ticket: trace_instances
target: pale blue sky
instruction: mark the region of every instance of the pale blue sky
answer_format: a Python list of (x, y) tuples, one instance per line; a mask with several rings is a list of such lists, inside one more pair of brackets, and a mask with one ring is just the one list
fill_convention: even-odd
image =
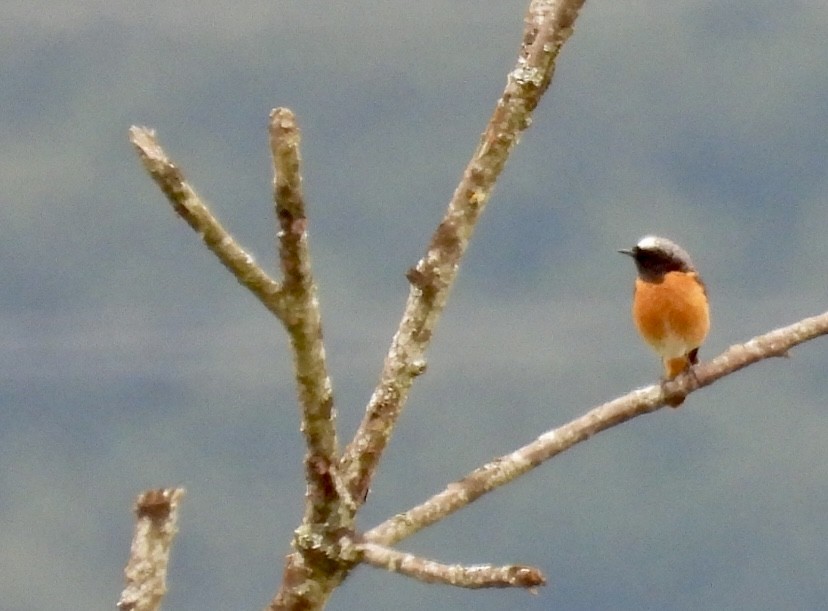
[[(408, 291), (403, 272), (420, 257), (515, 61), (526, 3), (429, 0), (417, 3), (256, 1), (140, 3), (44, 0), (6, 7), (0, 25), (0, 318), (0, 365), (0, 600), (10, 610), (115, 608), (131, 535), (133, 497), (144, 488), (183, 484), (188, 490), (173, 558), (167, 609), (260, 609), (273, 595), (302, 508), (301, 441), (286, 338), (280, 327), (221, 267), (173, 212), (135, 158), (126, 136), (130, 124), (147, 124), (234, 235), (269, 269), (275, 268), (266, 119), (273, 106), (291, 106), (302, 127), (311, 237), (342, 439), (350, 437), (370, 395)], [(614, 252), (649, 232), (670, 236), (691, 252), (709, 287), (714, 328), (700, 356), (827, 308), (828, 10), (822, 2), (639, 2), (587, 2), (548, 93), (493, 193), (430, 351), (428, 374), (418, 380), (359, 522), (364, 529), (421, 501), (475, 467), (660, 374), (657, 358), (639, 341), (628, 316), (633, 266)], [(534, 597), (518, 591), (470, 592), (424, 585), (368, 568), (359, 568), (331, 601), (330, 610), (397, 609), (813, 609), (828, 604), (828, 452), (828, 341), (816, 340), (783, 361), (761, 363), (692, 396), (680, 411), (664, 410), (599, 436), (399, 546), (444, 562), (536, 564), (551, 582)]]

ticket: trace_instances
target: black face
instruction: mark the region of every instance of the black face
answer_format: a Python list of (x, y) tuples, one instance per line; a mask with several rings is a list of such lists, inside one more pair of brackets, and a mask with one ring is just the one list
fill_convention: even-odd
[(684, 260), (673, 253), (666, 250), (658, 249), (642, 249), (636, 246), (631, 250), (619, 251), (630, 256), (634, 259), (638, 272), (643, 278), (650, 279), (656, 279), (671, 271), (691, 271), (690, 265)]

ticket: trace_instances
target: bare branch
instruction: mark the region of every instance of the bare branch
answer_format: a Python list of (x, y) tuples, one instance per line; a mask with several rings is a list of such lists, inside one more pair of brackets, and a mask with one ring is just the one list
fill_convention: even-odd
[[(325, 548), (336, 532), (352, 529), (355, 506), (340, 475), (331, 383), (327, 373), (316, 287), (312, 277), (307, 235), (307, 225), (301, 188), (299, 145), (300, 135), (292, 113), (286, 109), (276, 109), (271, 114), (270, 137), (274, 168), (274, 196), (279, 227), (279, 257), (285, 278), (282, 285), (271, 279), (236, 242), (214, 217), (157, 142), (153, 130), (132, 126), (130, 136), (145, 167), (181, 217), (202, 236), (205, 243), (242, 284), (252, 291), (266, 307), (281, 320), (291, 339), (302, 414), (302, 428), (308, 448), (305, 463), (307, 486), (305, 518), (297, 533), (309, 531), (317, 534), (308, 540), (319, 540)], [(341, 560), (339, 570), (330, 569), (330, 560), (315, 547), (303, 545), (298, 534), (294, 544), (296, 551), (287, 557), (284, 584), (288, 586), (273, 601), (274, 608), (294, 608), (323, 601), (344, 576), (346, 570), (355, 560)]]
[(402, 319), (385, 360), (381, 379), (368, 404), (364, 418), (353, 440), (346, 449), (343, 456), (345, 478), (355, 499), (363, 500), (378, 463), (406, 401), (413, 379), (423, 371), (424, 355), (457, 274), (459, 264), (480, 215), (483, 211), (496, 181), (521, 132), (529, 126), (532, 112), (549, 85), (554, 71), (554, 62), (560, 48), (571, 34), (574, 21), (584, 0), (533, 0), (528, 10), (522, 47), (516, 66), (509, 75), (506, 87), (454, 194), (443, 219), (433, 236), (426, 255), (407, 274), (411, 289)]
[(120, 611), (153, 611), (159, 609), (166, 592), (166, 578), (172, 542), (177, 532), (178, 509), (185, 492), (183, 488), (171, 488), (146, 491), (138, 497), (135, 508), (137, 519), (129, 560), (125, 570), (127, 584), (117, 604)]
[(280, 259), (285, 276), (283, 284), (273, 281), (236, 242), (213, 215), (158, 143), (153, 130), (133, 126), (130, 130), (130, 137), (145, 167), (167, 197), (175, 210), (203, 239), (205, 243), (240, 282), (254, 293), (264, 305), (280, 319), (287, 329), (294, 348), (296, 371), (303, 411), (303, 429), (310, 445), (314, 448), (307, 461), (309, 477), (315, 480), (324, 479), (324, 485), (316, 486), (315, 491), (331, 488), (341, 492), (345, 489), (337, 475), (331, 484), (331, 465), (338, 462), (337, 442), (334, 430), (331, 385), (326, 371), (318, 302), (310, 270), (310, 260), (307, 244), (306, 224), (299, 172), (299, 134), (291, 112), (280, 108), (271, 114), (271, 143), (274, 159), (274, 194), (280, 227)]
[(514, 565), (498, 567), (490, 565), (480, 565), (468, 566), (443, 564), (373, 543), (363, 543), (356, 546), (363, 554), (363, 561), (375, 567), (402, 574), (427, 583), (438, 583), (472, 589), (518, 587), (533, 589), (546, 584), (546, 580), (541, 571), (533, 567)]
[[(521, 55), (491, 119), (423, 259), (407, 275), (412, 286), (404, 314), (385, 361), (381, 379), (367, 407), (365, 417), (341, 461), (340, 471), (329, 459), (335, 455), (335, 439), (332, 435), (333, 406), (324, 401), (328, 387), (319, 384), (324, 367), (324, 351), (310, 351), (305, 354), (312, 379), (299, 378), (305, 423), (321, 427), (305, 429), (309, 450), (306, 466), (308, 482), (324, 483), (324, 475), (330, 475), (330, 488), (309, 486), (305, 519), (294, 540), (295, 551), (287, 557), (282, 585), (269, 609), (319, 609), (353, 564), (354, 559), (317, 554), (336, 533), (334, 522), (338, 516), (343, 531), (351, 528), (357, 505), (364, 502), (368, 486), (408, 394), (413, 379), (425, 370), (423, 355), (443, 307), (476, 222), (518, 136), (529, 125), (531, 113), (548, 86), (558, 50), (571, 33), (572, 24), (584, 0), (533, 0), (530, 7)], [(293, 324), (302, 327), (301, 342), (322, 338), (318, 319), (305, 319), (319, 314), (306, 255), (306, 223), (299, 176), (298, 133), (291, 111), (279, 108), (271, 114), (271, 142), (277, 179), (275, 185), (280, 233), (280, 252), (291, 309), (295, 298), (304, 303), (299, 320), (288, 317), (288, 329)], [(297, 337), (291, 332), (298, 360), (307, 346), (297, 345)], [(344, 492), (338, 474), (342, 473), (348, 490)], [(331, 429), (327, 431), (326, 409), (330, 415)], [(298, 536), (310, 527), (310, 537)], [(305, 539), (314, 541), (310, 548), (303, 543)], [(327, 498), (313, 498), (328, 491)], [(312, 526), (325, 524), (320, 531)], [(304, 367), (297, 362), (297, 373)]]
[(274, 170), (274, 189), (275, 211), (279, 225), (279, 258), (284, 275), (283, 288), (286, 303), (284, 323), (292, 342), (296, 375), (302, 412), (302, 428), (308, 448), (306, 459), (306, 475), (309, 486), (306, 501), (306, 522), (318, 523), (327, 521), (330, 509), (326, 504), (339, 498), (339, 493), (344, 490), (338, 471), (338, 452), (331, 380), (328, 375), (322, 335), (321, 314), (311, 267), (311, 261), (308, 244), (307, 223), (300, 170), (301, 160), (299, 148), (301, 136), (293, 114), (288, 108), (276, 108), (270, 114), (270, 141)]
[(294, 115), (288, 108), (278, 108), (271, 111), (269, 129), (274, 172), (274, 191), (275, 211), (279, 227), (279, 257), (284, 276), (285, 315), (282, 319), (291, 340), (301, 408), (301, 429), (305, 437), (307, 448), (305, 467), (307, 485), (305, 512), (302, 524), (295, 533), (292, 553), (287, 556), (281, 587), (269, 605), (269, 609), (314, 609), (322, 607), (333, 589), (341, 582), (356, 559), (343, 557), (338, 534), (352, 530), (356, 506), (340, 476), (332, 387), (327, 371), (326, 358), (322, 336), (321, 313), (311, 267), (305, 206), (302, 190), (300, 145), (301, 137)]
[(286, 315), (280, 285), (269, 277), (255, 262), (252, 256), (243, 249), (212, 214), (184, 177), (180, 169), (172, 163), (156, 140), (154, 129), (134, 126), (130, 128), (130, 139), (137, 150), (145, 168), (167, 197), (174, 209), (202, 238), (206, 245), (232, 274), (261, 301), (265, 307), (281, 319)]
[(718, 357), (694, 367), (692, 371), (662, 385), (654, 385), (637, 390), (594, 409), (565, 425), (544, 434), (524, 447), (482, 466), (423, 503), (378, 525), (364, 534), (364, 540), (385, 545), (391, 545), (446, 517), (491, 491), (515, 479), (524, 473), (602, 431), (664, 406), (667, 399), (678, 394), (686, 395), (740, 369), (767, 358), (786, 355), (790, 349), (800, 344), (828, 333), (828, 312), (756, 337), (744, 344), (732, 346)]

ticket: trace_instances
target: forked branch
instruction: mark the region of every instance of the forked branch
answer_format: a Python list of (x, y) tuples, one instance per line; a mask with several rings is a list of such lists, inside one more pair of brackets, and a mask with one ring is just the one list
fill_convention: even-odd
[[(271, 603), (270, 609), (313, 609), (322, 607), (332, 591), (360, 559), (346, 553), (340, 543), (352, 531), (354, 516), (363, 499), (407, 397), (413, 379), (425, 370), (424, 356), (478, 219), (518, 137), (530, 124), (532, 113), (551, 82), (558, 51), (571, 34), (573, 23), (584, 0), (531, 0), (525, 20), (525, 29), (518, 61), (508, 77), (506, 87), (423, 258), (407, 274), (411, 287), (404, 315), (387, 356), (379, 384), (369, 402), (363, 422), (341, 458), (338, 454), (331, 384), (327, 374), (316, 288), (312, 277), (307, 239), (307, 220), (301, 188), (299, 134), (292, 112), (277, 108), (271, 115), (270, 132), (275, 175), (274, 192), (279, 230), (279, 256), (284, 277), (281, 283), (271, 280), (221, 226), (158, 145), (151, 130), (133, 127), (130, 134), (145, 166), (180, 215), (196, 230), (225, 266), (279, 318), (290, 334), (302, 411), (302, 427), (308, 449), (305, 465), (308, 487), (305, 516), (294, 540), (294, 552), (287, 557), (282, 587)], [(507, 585), (541, 583), (531, 568), (507, 566), (498, 578), (497, 567), (479, 568), (447, 572), (470, 583), (514, 582)], [(407, 557), (400, 569), (427, 576), (432, 574)]]
[[(279, 227), (279, 259), (285, 277), (282, 283), (274, 281), (235, 240), (213, 215), (184, 177), (183, 172), (171, 161), (158, 142), (153, 130), (135, 126), (130, 129), (130, 137), (146, 169), (167, 197), (176, 212), (200, 235), (207, 246), (234, 276), (258, 298), (284, 325), (291, 340), (302, 415), (302, 427), (308, 447), (306, 470), (308, 481), (307, 512), (336, 511), (329, 504), (339, 498), (332, 490), (343, 490), (336, 468), (339, 459), (334, 422), (331, 383), (327, 373), (321, 327), (321, 316), (311, 269), (304, 204), (301, 188), (299, 147), (300, 135), (291, 112), (278, 108), (271, 114), (270, 137), (274, 168), (274, 199)], [(311, 521), (324, 521), (319, 514)]]
[[(364, 562), (418, 578), (465, 587), (534, 587), (545, 583), (539, 570), (522, 566), (451, 566), (424, 559), (386, 547), (441, 519), (597, 433), (662, 407), (668, 398), (690, 393), (759, 360), (785, 354), (796, 345), (828, 333), (828, 313), (771, 332), (731, 349), (668, 383), (642, 388), (596, 408), (574, 421), (544, 434), (531, 443), (476, 470), (422, 504), (371, 529), (354, 545), (353, 521), (407, 399), (412, 382), (425, 368), (424, 356), (475, 227), (509, 155), (553, 76), (556, 55), (569, 36), (583, 0), (534, 0), (530, 3), (520, 56), (503, 93), (423, 258), (406, 274), (411, 286), (403, 317), (384, 363), (382, 374), (357, 433), (340, 458), (337, 443), (331, 384), (327, 371), (317, 290), (311, 272), (305, 205), (301, 187), (299, 133), (292, 112), (278, 108), (271, 113), (270, 134), (274, 168), (274, 196), (279, 227), (279, 258), (283, 275), (282, 283), (272, 280), (219, 224), (156, 142), (152, 131), (134, 126), (130, 134), (144, 164), (178, 212), (244, 286), (248, 287), (283, 323), (291, 339), (302, 414), (302, 427), (308, 449), (305, 465), (308, 488), (305, 517), (294, 538), (294, 552), (288, 556), (281, 589), (269, 606), (273, 609), (319, 609), (355, 564)], [(160, 603), (180, 490), (167, 490), (139, 502), (139, 519), (128, 572), (129, 583), (119, 603), (122, 609), (153, 609)], [(149, 571), (141, 562), (154, 563)]]

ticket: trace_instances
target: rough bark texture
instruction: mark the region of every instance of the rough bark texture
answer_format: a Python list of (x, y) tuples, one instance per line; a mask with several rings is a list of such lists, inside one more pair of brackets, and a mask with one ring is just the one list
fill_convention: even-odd
[(396, 516), (364, 533), (365, 540), (385, 545), (391, 545), (446, 517), (491, 491), (509, 482), (546, 461), (600, 432), (639, 416), (658, 410), (677, 394), (685, 396), (745, 367), (764, 359), (787, 355), (789, 350), (798, 345), (828, 333), (828, 312), (755, 337), (746, 343), (732, 346), (722, 354), (708, 362), (700, 363), (689, 372), (669, 382), (639, 389), (595, 408), (584, 415), (558, 428), (545, 433), (529, 444), (478, 468), (459, 481), (449, 484), (444, 490), (422, 504)]
[(120, 611), (154, 611), (159, 609), (167, 590), (166, 578), (172, 542), (177, 532), (178, 509), (185, 490), (181, 488), (147, 490), (138, 497), (135, 509), (137, 519), (128, 563), (125, 569), (126, 585), (117, 604)]
[[(532, 0), (528, 9), (520, 53), (503, 92), (423, 257), (406, 273), (411, 287), (403, 316), (386, 357), (380, 378), (355, 437), (339, 454), (332, 384), (328, 376), (317, 288), (313, 279), (308, 237), (308, 218), (302, 189), (299, 129), (292, 111), (280, 107), (271, 113), (269, 129), (274, 173), (274, 195), (281, 282), (271, 279), (221, 226), (159, 146), (151, 129), (133, 127), (130, 135), (144, 165), (177, 212), (196, 231), (214, 254), (283, 324), (291, 340), (303, 435), (306, 443), (305, 476), (307, 485), (303, 520), (295, 532), (292, 552), (286, 557), (282, 583), (268, 609), (312, 610), (324, 607), (331, 594), (356, 564), (363, 563), (423, 580), (469, 588), (518, 587), (532, 590), (546, 582), (540, 570), (528, 566), (451, 565), (415, 556), (387, 547), (434, 523), (564, 451), (606, 429), (655, 410), (748, 365), (768, 357), (784, 355), (794, 346), (828, 332), (828, 313), (771, 332), (739, 346), (669, 382), (640, 389), (598, 407), (522, 447), (479, 468), (420, 505), (377, 526), (361, 536), (354, 531), (355, 520), (415, 379), (426, 370), (425, 355), (472, 234), (511, 152), (552, 79), (557, 55), (569, 36), (584, 0)], [(118, 604), (122, 610), (156, 610), (166, 590), (165, 577), (182, 489), (169, 489), (146, 492), (138, 501), (136, 533), (127, 570), (127, 586)]]

